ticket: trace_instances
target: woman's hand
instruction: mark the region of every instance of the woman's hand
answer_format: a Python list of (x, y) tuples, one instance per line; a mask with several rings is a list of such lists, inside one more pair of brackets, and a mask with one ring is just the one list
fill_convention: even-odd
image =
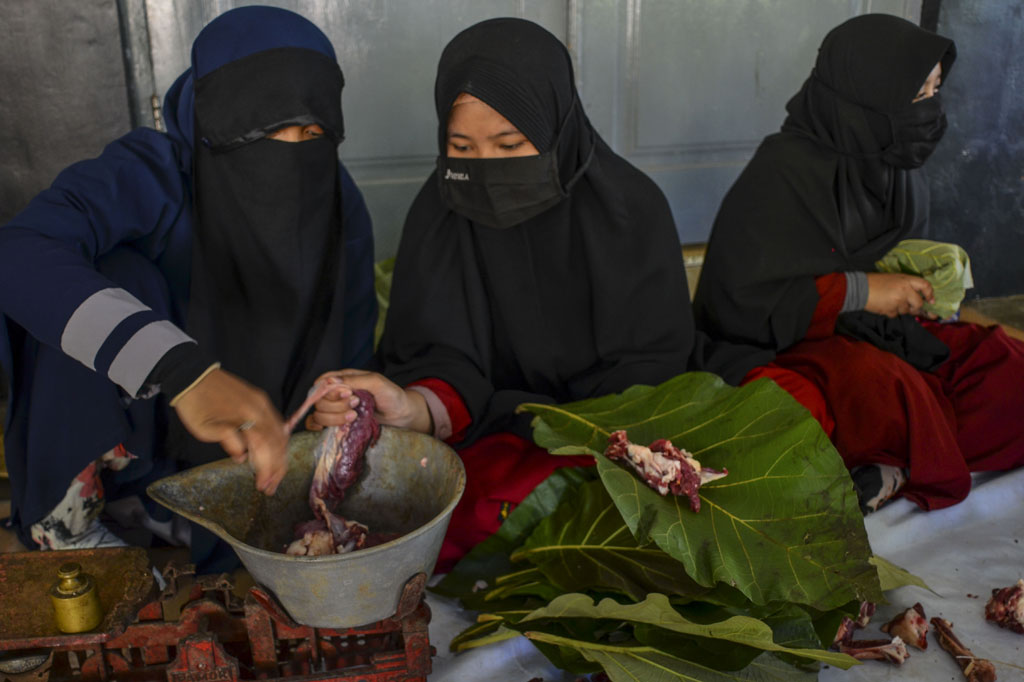
[(197, 439), (204, 442), (217, 442), (235, 462), (250, 462), (256, 477), (256, 488), (268, 495), (273, 495), (286, 472), (288, 463), (287, 446), (288, 440), (281, 417), (264, 392), (224, 370), (216, 369), (180, 397), (174, 408), (186, 429)]
[[(895, 273), (867, 273), (868, 287), (868, 298), (864, 310), (892, 318), (903, 314), (920, 315), (924, 304), (935, 302), (932, 286), (923, 278), (911, 275)], [(936, 319), (936, 315), (928, 313), (928, 318)]]
[(415, 391), (404, 389), (378, 373), (352, 369), (325, 373), (318, 378), (317, 382), (331, 378), (339, 382), (337, 390), (330, 392), (315, 404), (314, 412), (306, 419), (306, 429), (319, 430), (327, 426), (340, 426), (351, 422), (357, 417), (354, 409), (358, 404), (358, 398), (353, 395), (353, 391), (360, 389), (370, 392), (374, 397), (376, 404), (375, 418), (378, 422), (430, 434), (432, 427), (430, 414), (425, 400), (422, 395)]

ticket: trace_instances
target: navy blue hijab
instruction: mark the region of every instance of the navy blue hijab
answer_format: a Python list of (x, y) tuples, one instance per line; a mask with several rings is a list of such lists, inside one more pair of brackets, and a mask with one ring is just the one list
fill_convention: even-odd
[[(164, 110), (168, 135), (141, 127), (112, 142), (100, 157), (69, 167), (3, 230), (18, 238), (26, 272), (46, 273), (37, 280), (25, 275), (19, 296), (33, 303), (29, 310), (5, 305), (24, 325), (0, 315), (0, 359), (13, 385), (5, 433), (7, 463), (16, 486), (12, 491), (13, 512), (22, 529), (37, 521), (59, 502), (72, 478), (100, 454), (120, 443), (141, 459), (123, 472), (124, 476), (153, 475), (146, 463), (165, 450), (166, 415), (159, 400), (130, 400), (101, 372), (94, 372), (57, 350), (47, 335), (58, 338), (67, 317), (61, 292), (122, 286), (153, 309), (144, 315), (167, 319), (185, 329), (229, 369), (265, 389), (282, 412), (302, 395), (317, 373), (339, 366), (351, 349), (342, 340), (365, 330), (341, 330), (346, 278), (326, 270), (327, 266), (342, 268), (344, 232), (369, 236), (369, 224), (341, 225), (340, 183), (358, 200), (358, 194), (347, 175), (340, 178), (335, 146), (344, 134), (340, 106), (341, 77), (330, 42), (311, 22), (289, 11), (265, 7), (246, 7), (226, 12), (203, 29), (193, 46), (192, 65), (168, 90)], [(292, 234), (283, 241), (282, 254), (300, 243), (311, 267), (299, 267), (306, 280), (269, 303), (278, 312), (288, 304), (316, 323), (296, 322), (295, 328), (305, 332), (283, 358), (257, 341), (263, 334), (237, 328), (230, 320), (198, 319), (193, 313), (239, 279), (239, 259), (223, 261), (224, 280), (215, 271), (204, 279), (195, 259), (194, 243), (202, 232), (213, 232), (213, 247), (223, 246), (196, 206), (195, 168), (201, 168), (199, 155), (243, 138), (245, 147), (259, 146), (262, 135), (278, 126), (316, 122), (328, 132), (324, 139), (281, 147), (302, 148), (325, 160), (323, 175), (329, 179), (331, 199), (318, 217), (333, 233), (306, 240)], [(229, 91), (240, 106), (222, 109), (215, 98), (207, 144), (202, 139), (203, 84), (220, 75), (241, 76), (254, 65), (262, 67), (262, 87)], [(239, 366), (240, 350), (273, 355), (267, 366), (283, 367), (276, 378)], [(113, 334), (96, 359), (97, 368), (107, 364), (125, 339)], [(238, 224), (224, 230), (245, 254), (260, 240), (238, 235)], [(317, 88), (299, 87), (308, 67), (320, 76)], [(255, 320), (266, 329), (276, 324), (273, 317)], [(295, 291), (311, 298), (304, 306), (296, 302)], [(275, 273), (257, 268), (256, 273), (271, 280)], [(227, 327), (224, 345), (216, 336)]]

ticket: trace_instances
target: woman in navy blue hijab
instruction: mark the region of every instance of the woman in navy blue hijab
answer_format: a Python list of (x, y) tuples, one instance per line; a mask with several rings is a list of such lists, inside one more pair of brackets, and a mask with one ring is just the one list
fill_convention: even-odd
[[(286, 439), (280, 414), (295, 408), (317, 375), (336, 366), (363, 366), (370, 358), (376, 309), (372, 277), (373, 242), (370, 221), (362, 197), (336, 154), (344, 133), (340, 102), (343, 78), (328, 38), (310, 22), (288, 10), (247, 6), (223, 14), (202, 30), (192, 48), (192, 64), (167, 93), (164, 110), (168, 133), (140, 128), (109, 144), (99, 157), (70, 166), (0, 232), (0, 359), (12, 383), (4, 443), (12, 487), (12, 518), (24, 540), (50, 547), (69, 546), (93, 523), (103, 496), (96, 493), (103, 458), (132, 466), (103, 475), (107, 484), (149, 479), (172, 466), (169, 461), (204, 462), (224, 454), (252, 461), (259, 489), (272, 495), (286, 468)], [(85, 499), (84, 521), (60, 515), (61, 509)]]

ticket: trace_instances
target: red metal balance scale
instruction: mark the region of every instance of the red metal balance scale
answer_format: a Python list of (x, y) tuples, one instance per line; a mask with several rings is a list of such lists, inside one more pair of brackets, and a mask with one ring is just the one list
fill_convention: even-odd
[[(293, 621), (268, 591), (254, 585), (242, 599), (236, 595), (229, 575), (195, 576), (192, 565), (168, 564), (163, 573), (166, 588), (157, 590), (144, 549), (119, 548), (0, 555), (0, 682), (63, 681), (90, 682), (94, 680), (194, 682), (290, 679), (347, 682), (426, 682), (434, 650), (428, 641), (429, 608), (423, 599), (426, 576), (420, 573), (406, 583), (395, 616), (357, 628), (337, 630), (304, 626)], [(46, 594), (59, 566), (68, 561), (78, 562), (96, 581), (105, 618), (95, 631), (71, 635), (58, 632)]]

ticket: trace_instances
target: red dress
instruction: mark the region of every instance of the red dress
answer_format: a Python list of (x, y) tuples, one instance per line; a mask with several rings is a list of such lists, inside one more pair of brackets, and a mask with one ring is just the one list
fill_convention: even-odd
[(845, 293), (845, 277), (841, 272), (816, 278), (820, 300), (805, 339), (779, 354), (773, 363), (750, 371), (743, 383), (762, 377), (772, 378), (804, 405), (821, 424), (849, 468), (878, 462), (908, 469), (908, 481), (901, 493), (926, 510), (941, 508), (963, 501), (971, 488), (971, 471), (1009, 470), (1024, 464), (1024, 343), (1008, 337), (999, 327), (985, 327), (964, 323), (944, 323), (922, 320), (922, 325), (950, 348), (950, 358), (933, 372), (920, 371), (899, 358), (868, 343), (833, 333)]

